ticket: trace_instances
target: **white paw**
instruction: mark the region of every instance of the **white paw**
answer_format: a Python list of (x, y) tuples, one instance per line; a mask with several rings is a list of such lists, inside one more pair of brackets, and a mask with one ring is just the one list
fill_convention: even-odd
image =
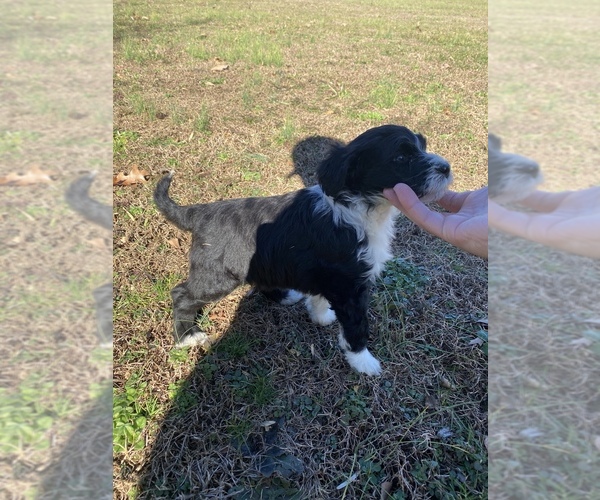
[(344, 353), (350, 366), (360, 373), (363, 373), (370, 376), (377, 376), (381, 375), (382, 369), (378, 360), (372, 356), (368, 349), (365, 349), (357, 353), (350, 351), (345, 351)]
[(335, 312), (331, 309), (328, 301), (321, 296), (309, 296), (306, 300), (306, 306), (311, 320), (315, 323), (324, 326), (328, 326), (337, 320)]
[(175, 347), (178, 348), (201, 345), (209, 341), (208, 335), (204, 332), (200, 331), (190, 335), (186, 335), (183, 340), (175, 344)]
[(288, 290), (287, 291), (287, 295), (280, 303), (283, 305), (292, 305), (300, 301), (304, 296), (302, 293), (292, 289)]
[(312, 321), (317, 324), (324, 326), (330, 325), (337, 320), (335, 312), (331, 309), (327, 309), (326, 311), (318, 314), (310, 314), (310, 310), (309, 313)]

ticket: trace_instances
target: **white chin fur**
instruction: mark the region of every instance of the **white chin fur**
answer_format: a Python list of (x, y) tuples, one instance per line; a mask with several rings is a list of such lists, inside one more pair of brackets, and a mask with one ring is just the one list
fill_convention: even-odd
[(368, 349), (365, 349), (357, 353), (350, 351), (345, 351), (344, 353), (347, 360), (351, 367), (360, 373), (363, 373), (370, 376), (379, 376), (382, 371), (380, 363), (376, 358), (372, 356)]
[(300, 301), (304, 296), (302, 293), (295, 290), (294, 290), (289, 289), (286, 298), (281, 301), (282, 306), (283, 305), (292, 305)]
[(510, 188), (505, 188), (501, 194), (492, 198), (495, 201), (499, 203), (506, 203), (517, 202), (522, 200), (534, 192), (538, 185), (543, 182), (543, 177), (541, 173), (537, 177), (525, 176), (514, 176), (514, 178), (509, 177), (510, 183), (509, 181)]
[(447, 191), (449, 187), (452, 182), (453, 178), (452, 173), (449, 177), (437, 176), (429, 180), (426, 189), (426, 194), (419, 199), (424, 203), (429, 203), (438, 201)]

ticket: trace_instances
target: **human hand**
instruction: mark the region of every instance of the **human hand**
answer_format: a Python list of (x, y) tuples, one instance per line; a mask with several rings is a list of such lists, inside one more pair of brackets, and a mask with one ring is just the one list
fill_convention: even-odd
[(389, 201), (415, 223), (432, 234), (468, 252), (487, 259), (488, 251), (488, 225), (487, 221), (488, 193), (487, 187), (478, 190), (459, 193), (448, 191), (437, 203), (449, 212), (444, 213), (433, 211), (420, 201), (412, 189), (404, 184), (398, 184), (392, 189), (386, 189), (383, 194)]
[(491, 200), (489, 202), (489, 226), (510, 234), (575, 254), (596, 258), (600, 258), (600, 186), (579, 191), (572, 191), (557, 193), (549, 193), (537, 191), (519, 203), (536, 211), (532, 213), (517, 212), (507, 209)]

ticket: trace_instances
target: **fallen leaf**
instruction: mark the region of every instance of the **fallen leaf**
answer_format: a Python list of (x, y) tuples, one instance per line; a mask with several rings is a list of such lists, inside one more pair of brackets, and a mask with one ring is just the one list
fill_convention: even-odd
[(181, 246), (178, 238), (173, 238), (167, 241), (167, 242), (171, 247), (179, 249)]
[(381, 491), (380, 500), (386, 500), (391, 497), (392, 490), (393, 486), (393, 482), (391, 481), (386, 481), (381, 484)]
[(267, 431), (274, 425), (278, 422), (271, 420), (270, 421), (266, 421), (262, 423), (261, 422), (261, 427), (265, 428)]
[(220, 64), (211, 68), (211, 71), (216, 72), (220, 72), (229, 69), (229, 65), (227, 64)]
[(0, 185), (11, 185), (22, 186), (40, 183), (50, 183), (54, 180), (51, 177), (52, 173), (43, 171), (38, 166), (34, 166), (24, 173), (11, 173), (0, 178)]
[(127, 186), (140, 183), (144, 183), (148, 180), (146, 178), (150, 174), (144, 170), (139, 170), (138, 165), (133, 165), (129, 174), (126, 174), (120, 171), (117, 175), (113, 176), (113, 185), (123, 186)]
[(450, 380), (443, 376), (440, 376), (440, 382), (443, 387), (448, 389), (455, 390), (455, 386), (454, 385)]

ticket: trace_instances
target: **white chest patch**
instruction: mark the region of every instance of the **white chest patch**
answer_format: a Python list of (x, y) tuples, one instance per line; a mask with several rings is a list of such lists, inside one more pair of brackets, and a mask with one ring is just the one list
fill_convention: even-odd
[(367, 245), (360, 248), (357, 254), (358, 259), (367, 263), (370, 268), (367, 278), (373, 280), (381, 273), (386, 262), (392, 258), (391, 245), (394, 235), (394, 219), (400, 212), (389, 203), (384, 202), (377, 206), (369, 208), (363, 200), (357, 197), (347, 206), (334, 202), (332, 198), (323, 194), (319, 186), (313, 186), (312, 190), (318, 196), (315, 208), (316, 213), (330, 211), (333, 215), (334, 224), (345, 224), (355, 229), (359, 241), (367, 240)]
[(398, 211), (394, 206), (384, 206), (383, 207), (374, 209), (367, 213), (365, 217), (365, 234), (368, 242), (367, 246), (359, 251), (359, 259), (366, 261), (370, 265), (371, 269), (369, 275), (370, 279), (374, 279), (380, 274), (384, 267), (386, 262), (392, 258), (391, 245), (394, 235), (394, 221)]

